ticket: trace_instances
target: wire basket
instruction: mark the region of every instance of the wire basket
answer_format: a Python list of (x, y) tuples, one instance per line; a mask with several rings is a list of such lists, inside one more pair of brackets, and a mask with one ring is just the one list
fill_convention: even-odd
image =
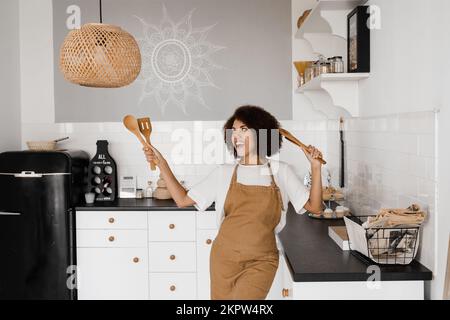
[[(414, 259), (418, 250), (420, 234), (420, 226), (406, 226), (398, 227), (376, 228), (369, 228), (367, 229), (362, 227), (363, 223), (367, 220), (369, 216), (352, 216), (346, 218), (359, 224), (365, 233), (366, 248), (359, 246), (356, 250), (368, 257), (374, 262), (378, 264), (389, 265), (394, 265), (398, 264), (405, 265), (410, 264)], [(350, 249), (353, 250), (352, 242), (357, 241), (359, 239), (352, 239), (353, 234), (349, 234)]]

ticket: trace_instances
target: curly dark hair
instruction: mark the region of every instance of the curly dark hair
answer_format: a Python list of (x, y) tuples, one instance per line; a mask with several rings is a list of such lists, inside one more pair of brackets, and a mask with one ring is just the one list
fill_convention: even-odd
[(271, 156), (279, 152), (282, 145), (282, 137), (278, 132), (281, 126), (278, 120), (271, 114), (259, 106), (245, 105), (236, 109), (234, 113), (226, 122), (223, 128), (224, 130), (224, 139), (228, 149), (233, 153), (235, 158), (237, 158), (237, 153), (232, 143), (231, 134), (227, 134), (228, 130), (232, 129), (235, 120), (238, 120), (244, 123), (248, 128), (253, 130), (256, 134), (257, 148), (258, 155), (261, 157)]

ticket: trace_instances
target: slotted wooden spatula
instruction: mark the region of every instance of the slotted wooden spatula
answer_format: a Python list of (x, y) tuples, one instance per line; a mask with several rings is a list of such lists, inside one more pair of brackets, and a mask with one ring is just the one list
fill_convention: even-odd
[[(306, 152), (309, 153), (308, 151), (308, 147), (299, 140), (288, 131), (280, 128), (279, 130), (280, 134), (286, 138), (289, 141), (293, 143), (301, 148)], [(322, 164), (326, 164), (326, 161), (321, 158), (318, 158), (318, 159)]]
[[(152, 132), (152, 127), (151, 123), (150, 118), (146, 117), (147, 118), (139, 118), (138, 121), (139, 129), (148, 144), (151, 145), (150, 136)], [(151, 165), (151, 170), (154, 171), (156, 170), (156, 165), (152, 160)]]

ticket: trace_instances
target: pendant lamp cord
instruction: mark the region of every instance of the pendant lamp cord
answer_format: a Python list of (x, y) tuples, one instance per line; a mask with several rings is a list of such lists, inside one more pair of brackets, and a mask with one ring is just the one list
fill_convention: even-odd
[(99, 0), (100, 17), (100, 23), (103, 23), (103, 19), (102, 12), (103, 14), (102, 9), (102, 0)]

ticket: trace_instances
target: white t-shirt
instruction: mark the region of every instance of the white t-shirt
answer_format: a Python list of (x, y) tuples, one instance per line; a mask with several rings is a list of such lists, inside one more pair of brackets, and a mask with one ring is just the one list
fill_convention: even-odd
[[(218, 227), (224, 219), (224, 204), (231, 180), (234, 169), (237, 164), (225, 164), (217, 167), (203, 180), (191, 188), (188, 192), (188, 196), (196, 202), (195, 207), (200, 211), (205, 211), (214, 201), (216, 210), (218, 214)], [(287, 163), (271, 160), (270, 161), (275, 182), (280, 189), (283, 202), (283, 209), (280, 222), (275, 229), (276, 234), (284, 228), (286, 221), (286, 212), (290, 201), (298, 214), (301, 214), (305, 212), (304, 206), (309, 198), (309, 191), (304, 185), (301, 180)], [(247, 166), (239, 164), (237, 171), (237, 181), (242, 184), (247, 185), (255, 185), (268, 186), (271, 182), (270, 172), (267, 163), (262, 165)]]

